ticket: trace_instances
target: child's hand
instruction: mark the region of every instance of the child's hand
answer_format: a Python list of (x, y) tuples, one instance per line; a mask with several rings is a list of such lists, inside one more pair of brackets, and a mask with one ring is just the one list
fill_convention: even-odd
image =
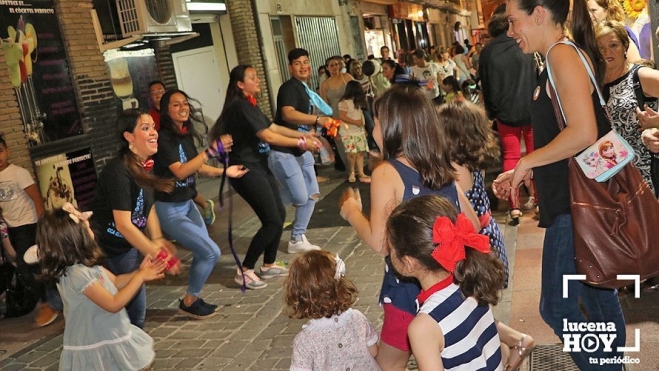
[(167, 263), (163, 260), (159, 259), (152, 259), (151, 255), (147, 255), (143, 260), (140, 266), (139, 273), (141, 273), (144, 281), (145, 282), (153, 280), (160, 279), (164, 277), (164, 272), (167, 267)]
[(360, 212), (362, 211), (362, 204), (360, 195), (358, 190), (354, 190), (354, 189), (350, 187), (344, 191), (339, 201), (340, 213), (341, 217), (345, 220), (348, 220), (349, 215), (356, 210)]

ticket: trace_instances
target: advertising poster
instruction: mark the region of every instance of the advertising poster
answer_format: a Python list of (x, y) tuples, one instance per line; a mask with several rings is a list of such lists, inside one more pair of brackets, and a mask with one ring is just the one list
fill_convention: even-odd
[(146, 111), (150, 110), (149, 93), (149, 82), (160, 79), (158, 74), (154, 50), (149, 48), (140, 50), (130, 51), (110, 50), (104, 53), (105, 60), (108, 66), (114, 93), (119, 103), (120, 110), (136, 108)]
[(35, 161), (36, 173), (40, 191), (47, 210), (60, 207), (69, 201), (81, 210), (89, 210), (93, 199), (97, 178), (90, 147), (82, 150), (73, 151), (63, 154), (52, 156)]
[(82, 125), (74, 91), (59, 25), (52, 1), (27, 0), (15, 1), (0, 0), (0, 28), (1, 48), (5, 58), (2, 68), (8, 68), (11, 84), (18, 101), (25, 131), (29, 139), (30, 145), (38, 145), (50, 141), (82, 134)]

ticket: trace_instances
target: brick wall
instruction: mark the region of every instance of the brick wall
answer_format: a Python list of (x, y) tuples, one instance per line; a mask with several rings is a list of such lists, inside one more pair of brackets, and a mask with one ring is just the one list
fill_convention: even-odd
[(93, 7), (91, 0), (56, 0), (55, 5), (67, 54), (71, 74), (77, 97), (87, 139), (91, 146), (97, 170), (101, 169), (107, 161), (117, 154), (119, 146), (119, 142), (115, 127), (116, 126), (117, 110), (115, 104), (107, 66), (101, 53), (96, 40), (90, 11)]
[(169, 89), (178, 88), (177, 83), (173, 61), (169, 47), (163, 42), (158, 42), (154, 46), (154, 50), (156, 59), (158, 74), (159, 72), (160, 79), (165, 85)]
[[(248, 64), (254, 67), (258, 76), (265, 80), (267, 79), (262, 51), (261, 39), (258, 33), (258, 26), (255, 19), (255, 14), (252, 0), (226, 0), (227, 9), (230, 16), (231, 24), (238, 57), (238, 64)], [(259, 106), (264, 113), (269, 117), (272, 110), (269, 98), (270, 95), (267, 80), (261, 84), (261, 92), (258, 100)]]

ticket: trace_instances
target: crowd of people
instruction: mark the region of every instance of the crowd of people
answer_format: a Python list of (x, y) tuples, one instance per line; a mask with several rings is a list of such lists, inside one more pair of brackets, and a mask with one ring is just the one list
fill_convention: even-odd
[[(135, 109), (123, 111), (116, 122), (121, 149), (100, 174), (91, 210), (78, 211), (70, 202), (48, 211), (28, 171), (10, 163), (8, 143), (0, 136), (0, 230), (3, 240), (3, 260), (14, 262), (22, 282), (33, 294), (32, 309), (38, 305), (37, 326), (47, 325), (63, 311), (66, 319), (60, 370), (104, 369), (149, 370), (154, 360), (153, 340), (143, 330), (147, 306), (146, 282), (182, 272), (176, 244), (192, 251), (187, 286), (179, 302), (179, 314), (200, 321), (215, 316), (219, 304), (204, 301), (202, 291), (221, 254), (207, 227), (215, 219), (213, 202), (199, 195), (196, 176), (223, 177), (251, 207), (261, 223), (233, 279), (245, 289), (258, 290), (267, 287), (266, 280), (284, 277), (285, 301), (291, 317), (310, 321), (293, 340), (291, 370), (365, 370), (404, 371), (413, 354), (420, 370), (518, 370), (535, 346), (535, 339), (495, 319), (491, 311), (510, 278), (505, 240), (492, 212), (484, 178), (485, 171), (501, 160), (504, 168), (493, 184), (494, 195), (507, 201), (512, 224), (518, 223), (524, 209), (535, 209), (541, 227), (546, 228), (543, 250), (540, 315), (561, 340), (566, 329), (562, 322), (614, 322), (617, 335), (610, 350), (569, 354), (580, 370), (622, 370), (615, 362), (591, 365), (587, 357), (614, 358), (625, 343), (625, 322), (616, 290), (596, 288), (578, 281), (569, 281), (567, 298), (562, 291), (563, 275), (576, 273), (567, 160), (613, 129), (630, 143), (636, 155), (633, 161), (652, 190), (659, 191), (659, 115), (657, 109), (659, 74), (650, 63), (639, 59), (638, 42), (616, 16), (615, 1), (510, 0), (496, 9), (487, 27), (492, 38), (486, 45), (462, 43), (398, 53), (395, 61), (386, 45), (380, 49), (382, 57), (358, 61), (346, 56), (331, 56), (317, 71), (322, 74), (317, 87), (308, 86), (313, 69), (307, 50), (296, 48), (287, 53), (290, 78), (279, 87), (275, 119), (268, 118), (257, 105), (261, 80), (253, 66), (239, 65), (232, 69), (221, 115), (206, 136), (196, 130), (194, 99), (157, 81), (150, 84), (152, 108), (149, 113)], [(380, 335), (361, 312), (351, 308), (359, 293), (346, 274), (344, 261), (307, 240), (307, 229), (320, 195), (316, 167), (320, 150), (329, 151), (337, 169), (348, 173), (347, 183), (370, 183), (370, 215), (363, 214), (360, 194), (348, 186), (340, 200), (340, 213), (368, 248), (383, 259), (385, 266), (379, 300), (385, 315)], [(277, 259), (288, 204), (295, 209), (287, 251), (297, 255), (289, 266)], [(567, 126), (560, 130), (552, 102), (554, 93)], [(520, 186), (526, 186), (529, 200), (520, 207)], [(372, 170), (364, 165), (367, 156), (375, 159)]]

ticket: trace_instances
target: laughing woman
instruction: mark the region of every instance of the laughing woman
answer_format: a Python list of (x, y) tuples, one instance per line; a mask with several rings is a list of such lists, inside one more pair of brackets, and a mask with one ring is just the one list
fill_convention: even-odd
[[(252, 239), (242, 265), (242, 271), (238, 271), (234, 281), (243, 284), (243, 275), (247, 289), (260, 289), (267, 286), (261, 279), (285, 276), (289, 273), (285, 267), (275, 263), (279, 243), (282, 235), (285, 215), (285, 209), (280, 196), (278, 184), (268, 166), (269, 144), (314, 151), (318, 149), (319, 143), (307, 134), (274, 124), (264, 115), (257, 105), (255, 96), (260, 92), (260, 81), (253, 67), (245, 65), (238, 65), (231, 71), (227, 95), (222, 113), (210, 133), (211, 139), (217, 139), (228, 133), (234, 139), (229, 164), (246, 168), (250, 170), (244, 177), (230, 179), (230, 184), (252, 208), (263, 225)], [(264, 261), (257, 276), (254, 271), (255, 264), (262, 254)]]
[[(200, 138), (194, 129), (192, 119), (194, 108), (190, 105), (188, 96), (181, 90), (168, 90), (161, 99), (161, 128), (154, 168), (155, 174), (161, 177), (176, 179), (172, 193), (156, 192), (156, 209), (164, 231), (167, 235), (192, 251), (193, 259), (189, 274), (187, 291), (179, 306), (179, 313), (195, 319), (206, 319), (215, 315), (216, 305), (209, 304), (199, 297), (203, 287), (220, 256), (220, 249), (210, 237), (202, 217), (192, 200), (197, 195), (195, 174), (199, 174), (204, 176), (217, 177), (223, 175), (223, 169), (206, 165), (209, 155), (219, 152), (215, 143), (207, 150), (199, 154), (195, 146), (194, 138)], [(232, 177), (241, 177), (247, 172), (236, 166), (227, 168), (227, 176)], [(230, 136), (223, 136), (222, 142), (225, 149), (229, 150), (232, 143)]]
[[(119, 156), (109, 162), (102, 171), (98, 181), (92, 206), (93, 215), (90, 221), (99, 245), (107, 257), (107, 266), (113, 274), (118, 275), (132, 272), (138, 269), (144, 256), (160, 257), (173, 263), (168, 273), (177, 273), (179, 266), (174, 247), (163, 235), (154, 206), (154, 191), (171, 192), (173, 188), (173, 182), (156, 177), (149, 172), (153, 162), (149, 160), (158, 150), (158, 133), (151, 115), (132, 108), (121, 113), (118, 120), (117, 126), (123, 145)], [(146, 313), (146, 289), (144, 284), (126, 307), (131, 323), (143, 329)]]

